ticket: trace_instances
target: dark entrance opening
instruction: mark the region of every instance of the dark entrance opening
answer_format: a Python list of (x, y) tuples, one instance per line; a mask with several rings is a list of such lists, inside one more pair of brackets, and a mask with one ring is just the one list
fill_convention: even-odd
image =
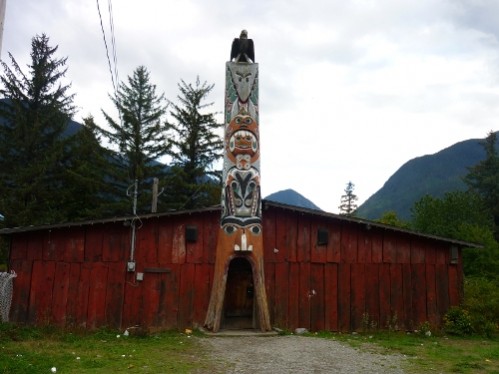
[(250, 262), (244, 258), (238, 257), (232, 260), (229, 265), (224, 302), (224, 310), (222, 324), (222, 328), (227, 329), (248, 329), (255, 328), (254, 321), (254, 298), (253, 275), (252, 268)]

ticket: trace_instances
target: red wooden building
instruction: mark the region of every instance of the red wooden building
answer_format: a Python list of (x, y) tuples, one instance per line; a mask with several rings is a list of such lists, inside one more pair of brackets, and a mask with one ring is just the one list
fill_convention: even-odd
[[(104, 326), (121, 329), (137, 325), (150, 329), (170, 329), (202, 326), (206, 315), (213, 280), (216, 246), (220, 223), (220, 208), (210, 208), (200, 210), (139, 216), (135, 248), (131, 254), (130, 217), (87, 222), (0, 230), (10, 241), (9, 267), (19, 275), (14, 281), (14, 293), (10, 316), (10, 321), (37, 324), (49, 323), (93, 328)], [(449, 307), (460, 303), (463, 291), (462, 249), (470, 243), (423, 235), (369, 221), (263, 201), (263, 216), (265, 284), (272, 326), (289, 329), (304, 327), (314, 331), (322, 330), (343, 331), (360, 330), (367, 321), (382, 328), (388, 323), (403, 329), (414, 329), (424, 321), (438, 326)], [(221, 328), (232, 326), (251, 327), (254, 320), (254, 309), (251, 267), (244, 254), (235, 252), (229, 268)], [(129, 262), (133, 263), (135, 270), (130, 272)]]

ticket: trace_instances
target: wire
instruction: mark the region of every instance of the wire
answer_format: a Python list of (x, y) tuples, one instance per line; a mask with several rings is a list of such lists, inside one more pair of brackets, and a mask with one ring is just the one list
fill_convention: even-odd
[[(99, 2), (99, 0), (96, 0), (97, 6), (103, 38), (104, 44), (105, 46), (107, 59), (113, 87), (113, 89), (116, 95), (117, 90), (117, 86), (115, 81), (115, 77), (113, 71), (110, 57), (109, 50), (105, 33)], [(114, 36), (114, 26), (112, 26), (112, 39), (113, 45), (115, 45)], [(116, 65), (116, 57), (114, 57), (114, 61)], [(114, 56), (116, 56), (116, 52), (114, 52)], [(111, 20), (112, 19), (112, 15), (110, 15)], [(110, 9), (112, 9), (111, 6)]]
[(113, 10), (112, 5), (112, 1), (108, 0), (109, 19), (111, 32), (111, 40), (113, 56), (114, 68), (114, 77), (117, 84), (118, 86), (119, 84), (118, 64), (117, 57), (117, 52), (114, 27)]

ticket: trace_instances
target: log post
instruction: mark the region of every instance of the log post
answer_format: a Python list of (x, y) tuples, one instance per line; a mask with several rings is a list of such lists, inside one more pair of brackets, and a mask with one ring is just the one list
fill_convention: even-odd
[[(255, 310), (253, 318), (261, 331), (269, 331), (271, 327), (265, 286), (261, 199), (260, 186), (259, 112), (258, 103), (258, 64), (253, 62), (254, 56), (253, 45), (251, 39), (243, 40), (245, 47), (251, 41), (251, 52), (233, 50), (235, 44), (240, 45), (240, 39), (235, 39), (230, 57), (236, 61), (226, 62), (224, 157), (223, 182), (221, 203), (222, 207), (221, 223), (218, 235), (213, 283), (209, 305), (205, 322), (205, 327), (215, 332), (220, 330), (230, 262), (235, 258), (243, 258), (248, 261), (252, 269)], [(242, 52), (246, 57), (241, 59)]]

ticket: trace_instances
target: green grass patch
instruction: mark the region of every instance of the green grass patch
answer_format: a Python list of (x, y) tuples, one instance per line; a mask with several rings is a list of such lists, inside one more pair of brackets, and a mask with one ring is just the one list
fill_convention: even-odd
[(430, 372), (445, 373), (499, 373), (499, 340), (480, 337), (431, 336), (429, 337), (415, 333), (393, 332), (381, 332), (350, 334), (320, 332), (312, 336), (338, 340), (349, 344), (354, 347), (379, 353), (398, 353), (407, 357), (407, 372), (412, 373)]
[(120, 372), (125, 371), (147, 373), (187, 373), (199, 371), (211, 372), (212, 364), (200, 349), (195, 338), (176, 332), (164, 332), (143, 336), (125, 336), (119, 332), (104, 330), (99, 330), (95, 332), (71, 331), (52, 328), (38, 328), (18, 326), (10, 324), (0, 324), (0, 373), (52, 373), (52, 368), (56, 368), (56, 373), (75, 373), (88, 372), (97, 373)]

